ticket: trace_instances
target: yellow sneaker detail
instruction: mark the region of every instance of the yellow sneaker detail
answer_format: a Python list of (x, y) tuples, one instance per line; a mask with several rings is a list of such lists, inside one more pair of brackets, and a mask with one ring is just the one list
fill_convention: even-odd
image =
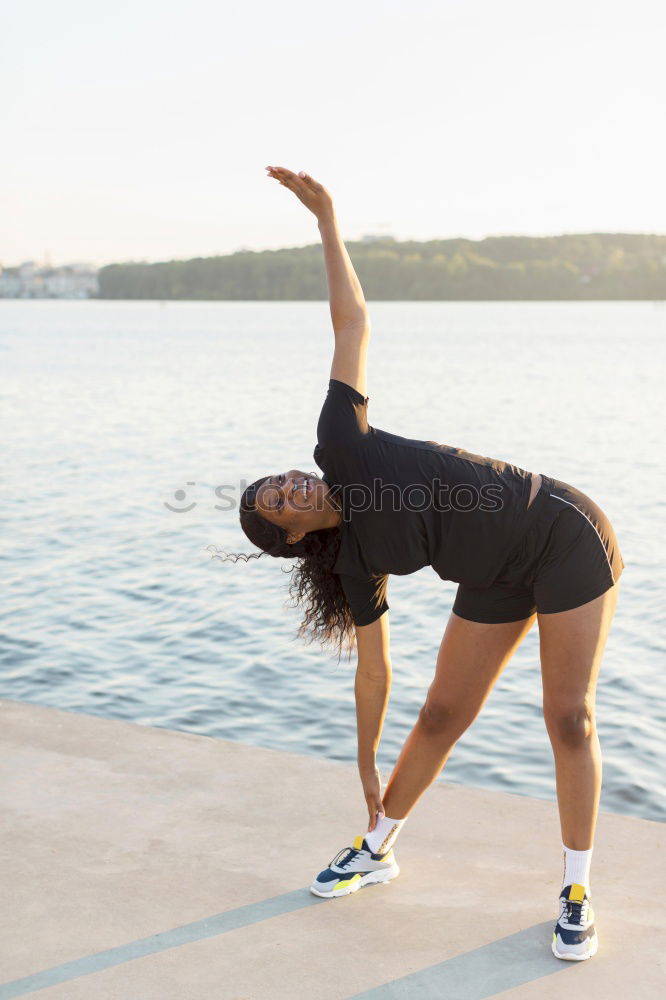
[(350, 886), (356, 882), (360, 881), (361, 875), (356, 873), (351, 879), (343, 880), (338, 882), (335, 887), (336, 892), (342, 889), (344, 889)]

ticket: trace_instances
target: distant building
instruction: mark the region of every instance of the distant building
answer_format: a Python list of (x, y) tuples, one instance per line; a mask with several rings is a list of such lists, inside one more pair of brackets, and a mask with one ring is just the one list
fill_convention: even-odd
[(0, 267), (0, 298), (51, 298), (84, 299), (96, 296), (99, 290), (97, 271), (84, 264), (74, 264), (57, 267), (41, 266), (33, 261), (27, 261), (16, 267), (6, 268)]
[(20, 293), (22, 288), (22, 281), (18, 268), (11, 268), (0, 271), (0, 298), (13, 298), (20, 297)]

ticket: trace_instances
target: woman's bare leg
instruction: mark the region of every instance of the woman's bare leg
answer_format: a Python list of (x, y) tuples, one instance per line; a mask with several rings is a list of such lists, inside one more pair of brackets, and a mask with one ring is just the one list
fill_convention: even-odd
[(500, 673), (536, 619), (536, 615), (518, 622), (490, 624), (467, 621), (452, 612), (439, 648), (435, 676), (417, 721), (405, 743), (389, 780), (383, 799), (386, 816), (396, 819), (405, 818), (424, 792), (440, 773), (455, 743), (478, 715)]
[(538, 615), (542, 670), (544, 719), (555, 758), (557, 794), (563, 843), (572, 850), (584, 851), (592, 848), (599, 805), (602, 776), (601, 751), (596, 728), (595, 711), (596, 683), (606, 640), (616, 605), (619, 583), (616, 583), (608, 592), (580, 607), (566, 612)]

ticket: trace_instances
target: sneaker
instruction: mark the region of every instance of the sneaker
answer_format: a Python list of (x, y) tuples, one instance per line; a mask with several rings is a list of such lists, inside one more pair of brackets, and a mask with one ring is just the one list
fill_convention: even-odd
[(360, 888), (372, 883), (387, 882), (397, 876), (400, 871), (392, 849), (383, 854), (379, 854), (371, 852), (363, 836), (356, 836), (352, 847), (343, 848), (330, 863), (329, 867), (318, 874), (310, 886), (310, 891), (317, 896), (331, 898), (355, 892)]
[(560, 894), (560, 915), (553, 934), (552, 947), (553, 954), (559, 959), (579, 961), (588, 959), (597, 952), (598, 942), (594, 924), (594, 914), (589, 898), (582, 885), (574, 883), (563, 888)]

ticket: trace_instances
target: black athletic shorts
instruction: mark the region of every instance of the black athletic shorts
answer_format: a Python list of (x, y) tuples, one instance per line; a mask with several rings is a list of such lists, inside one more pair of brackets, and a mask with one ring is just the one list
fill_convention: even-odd
[(472, 588), (459, 584), (453, 608), (454, 613), (465, 619), (485, 623), (498, 623), (516, 621), (530, 617), (534, 612), (555, 613), (573, 609), (590, 601), (604, 593), (617, 582), (625, 566), (612, 525), (598, 505), (582, 492), (563, 482), (543, 475), (541, 487), (525, 515), (527, 530), (510, 554), (501, 572), (489, 588)]

